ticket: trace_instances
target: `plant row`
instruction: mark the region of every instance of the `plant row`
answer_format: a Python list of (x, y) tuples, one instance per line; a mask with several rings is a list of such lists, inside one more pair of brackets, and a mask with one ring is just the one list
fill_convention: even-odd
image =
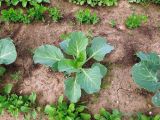
[(17, 23), (15, 22), (25, 23), (27, 24), (32, 22), (35, 21), (43, 21), (45, 18), (45, 13), (48, 13), (50, 18), (55, 22), (56, 22), (61, 19), (62, 16), (60, 10), (58, 8), (54, 7), (48, 7), (48, 8), (42, 5), (36, 4), (34, 4), (34, 6), (30, 8), (25, 11), (22, 9), (18, 9), (10, 8), (7, 10), (3, 10), (1, 11), (1, 15), (0, 17), (1, 21), (8, 22), (12, 22)]
[(131, 3), (151, 3), (160, 4), (160, 0), (127, 0)]
[[(1, 13), (0, 20), (6, 22), (11, 22), (18, 23), (16, 22), (28, 24), (34, 21), (44, 21), (46, 16), (45, 13), (48, 13), (51, 18), (54, 22), (58, 22), (62, 17), (62, 15), (59, 9), (55, 7), (50, 7), (48, 8), (44, 6), (37, 4), (35, 4), (34, 7), (29, 8), (28, 10), (24, 12), (25, 11), (21, 9), (17, 9), (11, 8), (8, 10), (2, 10)], [(78, 23), (83, 24), (95, 24), (99, 22), (100, 20), (100, 19), (95, 12), (93, 14), (89, 9), (81, 10), (81, 9), (76, 12), (75, 17)], [(139, 27), (144, 23), (147, 21), (148, 17), (144, 15), (138, 15), (133, 13), (132, 15), (128, 16), (125, 22), (126, 27), (130, 29), (134, 29)], [(113, 20), (109, 23), (113, 26), (111, 27), (115, 27), (116, 26), (116, 22), (117, 21)]]
[(20, 4), (24, 7), (27, 7), (27, 5), (31, 5), (38, 4), (43, 2), (44, 3), (50, 3), (50, 0), (1, 0), (0, 3), (0, 7), (4, 4), (8, 6), (12, 6), (10, 5), (15, 6), (16, 6)]

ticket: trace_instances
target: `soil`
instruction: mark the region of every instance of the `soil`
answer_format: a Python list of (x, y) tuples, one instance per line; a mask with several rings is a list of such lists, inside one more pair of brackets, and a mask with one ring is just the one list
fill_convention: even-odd
[[(123, 118), (127, 120), (128, 116), (134, 115), (139, 111), (147, 113), (152, 112), (154, 114), (160, 112), (160, 109), (154, 108), (151, 102), (151, 98), (152, 94), (140, 89), (133, 81), (131, 77), (131, 68), (136, 62), (135, 52), (140, 51), (146, 51), (144, 52), (154, 51), (160, 54), (160, 11), (159, 6), (151, 5), (144, 5), (130, 4), (125, 0), (120, 0), (117, 7), (90, 8), (91, 10), (96, 11), (101, 18), (101, 22), (96, 25), (80, 25), (75, 22), (74, 17), (74, 13), (80, 8), (84, 8), (87, 6), (77, 6), (68, 2), (67, 0), (51, 0), (51, 6), (57, 6), (63, 11), (64, 17), (60, 23), (54, 23), (47, 21), (44, 23), (39, 22), (28, 25), (20, 24), (9, 24), (5, 23), (0, 25), (0, 38), (9, 37), (13, 39), (17, 49), (18, 55), (17, 59), (15, 63), (9, 66), (7, 66), (9, 70), (8, 74), (18, 70), (21, 71), (23, 78), (16, 84), (15, 89), (16, 93), (23, 94), (28, 94), (32, 91), (36, 92), (38, 96), (38, 103), (43, 105), (48, 103), (52, 103), (56, 101), (60, 95), (64, 93), (64, 77), (62, 73), (52, 72), (46, 67), (38, 65), (34, 65), (32, 58), (32, 51), (39, 46), (43, 44), (56, 44), (61, 40), (59, 35), (66, 33), (78, 30), (84, 31), (87, 35), (96, 36), (102, 36), (106, 38), (108, 42), (112, 44), (115, 48), (111, 54), (107, 55), (103, 63), (109, 68), (109, 72), (107, 76), (103, 80), (102, 85), (102, 89), (99, 93), (92, 95), (88, 95), (82, 98), (81, 101), (86, 101), (89, 109), (91, 113), (98, 113), (99, 108), (103, 107), (109, 110), (114, 109), (118, 109), (127, 117)], [(128, 16), (134, 12), (138, 14), (143, 14), (148, 15), (149, 19), (147, 23), (143, 24), (143, 26), (137, 29), (133, 30), (129, 30), (125, 27), (124, 22), (127, 16)], [(108, 21), (115, 19), (117, 23), (116, 28), (112, 28)], [(12, 120), (6, 116), (0, 117), (0, 120)], [(10, 77), (6, 74), (4, 82), (10, 81)], [(23, 120), (20, 117), (19, 120)]]

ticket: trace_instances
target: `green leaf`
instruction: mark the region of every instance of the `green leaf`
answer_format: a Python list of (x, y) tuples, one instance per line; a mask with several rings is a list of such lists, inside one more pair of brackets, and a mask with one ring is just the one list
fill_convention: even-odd
[(29, 100), (33, 103), (35, 103), (36, 99), (37, 96), (35, 92), (32, 92), (30, 96), (29, 95)]
[(37, 113), (35, 109), (34, 109), (31, 114), (32, 114), (32, 118), (35, 120), (36, 120), (37, 116)]
[(91, 115), (86, 113), (81, 113), (80, 115), (83, 120), (90, 120), (91, 119)]
[(6, 94), (10, 94), (13, 86), (13, 84), (9, 84), (5, 85), (4, 90), (5, 95)]
[(0, 64), (6, 64), (7, 65), (13, 63), (16, 59), (17, 56), (16, 49), (11, 39), (9, 38), (4, 38), (6, 39), (1, 39), (0, 42)]
[(54, 46), (50, 45), (42, 45), (44, 46), (39, 46), (41, 47), (37, 48), (33, 57), (34, 62), (37, 63), (46, 65), (52, 67), (52, 65), (58, 61), (59, 61), (64, 58), (63, 54), (60, 49)]
[(81, 96), (81, 89), (79, 84), (78, 84), (76, 79), (72, 78), (67, 78), (69, 79), (65, 80), (65, 94), (71, 102), (76, 103), (79, 99)]
[(88, 69), (81, 69), (81, 73), (77, 73), (77, 82), (80, 84), (81, 88), (85, 90), (88, 94), (93, 94), (91, 93), (98, 92), (100, 90), (101, 82), (101, 80), (103, 76), (101, 75), (99, 67), (95, 66), (95, 67)]
[(76, 72), (77, 70), (76, 65), (74, 60), (66, 59), (62, 59), (62, 60), (58, 62), (58, 70), (61, 72), (68, 72), (66, 73)]
[(160, 90), (160, 83), (158, 77), (158, 73), (159, 75), (158, 69), (160, 69), (160, 68), (157, 68), (157, 66), (155, 66), (150, 62), (145, 61), (144, 63), (142, 60), (142, 62), (135, 64), (132, 68), (132, 77), (135, 82), (136, 83), (141, 87), (147, 89), (149, 91), (154, 92), (158, 90), (159, 88)]
[(155, 92), (157, 93), (152, 97), (152, 102), (155, 106), (160, 107), (160, 91)]
[(6, 70), (6, 68), (2, 67), (0, 67), (0, 77), (1, 77), (5, 74)]
[(92, 47), (88, 48), (87, 52), (88, 51), (89, 58), (93, 58), (98, 61), (102, 61), (107, 53), (110, 53), (114, 48), (114, 47), (110, 45), (107, 43), (106, 44), (106, 39), (101, 37), (95, 37), (92, 42), (91, 46)]
[(96, 66), (99, 67), (101, 74), (103, 77), (107, 74), (107, 68), (103, 65), (99, 63), (95, 63), (91, 66), (94, 67)]
[(85, 51), (88, 44), (88, 39), (84, 34), (83, 32), (73, 32), (72, 34), (71, 32), (70, 39), (68, 45), (67, 52), (69, 55), (73, 55), (77, 57), (79, 57), (79, 54), (83, 51)]
[(45, 110), (44, 109), (45, 114), (52, 115), (53, 115), (56, 109), (50, 105), (46, 105)]
[(79, 68), (81, 68), (86, 61), (86, 51), (82, 51), (79, 55), (77, 59), (76, 57), (75, 63), (76, 61), (76, 66)]
[(159, 58), (158, 54), (154, 53), (147, 53), (149, 54), (142, 52), (138, 52), (137, 55), (141, 60), (142, 61), (146, 61), (154, 63), (152, 64), (160, 65), (160, 56)]

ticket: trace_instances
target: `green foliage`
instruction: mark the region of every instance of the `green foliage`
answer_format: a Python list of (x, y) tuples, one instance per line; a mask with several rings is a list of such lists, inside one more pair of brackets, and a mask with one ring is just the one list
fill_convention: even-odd
[(117, 110), (113, 110), (113, 112), (111, 113), (107, 112), (104, 108), (101, 108), (99, 114), (95, 114), (94, 116), (95, 120), (121, 120), (122, 114)]
[(0, 39), (0, 64), (4, 64), (7, 65), (13, 63), (16, 59), (17, 56), (16, 49), (12, 41), (12, 39), (8, 38), (3, 38), (5, 39)]
[(134, 29), (140, 27), (142, 23), (147, 21), (148, 17), (144, 15), (139, 15), (133, 14), (127, 18), (125, 22), (127, 28), (132, 29)]
[(127, 0), (131, 3), (151, 3), (160, 4), (160, 0)]
[(86, 10), (81, 10), (77, 11), (77, 13), (75, 15), (76, 20), (80, 23), (83, 24), (83, 23), (88, 24), (95, 24), (99, 22), (100, 20), (100, 19), (94, 11), (93, 15), (89, 9), (84, 9)]
[(112, 26), (110, 27), (114, 27), (112, 28), (116, 27), (116, 21), (113, 19), (109, 21), (109, 24)]
[(15, 71), (17, 72), (12, 73), (10, 76), (12, 80), (17, 81), (21, 79), (22, 78), (21, 73), (20, 71)]
[(5, 68), (1, 66), (0, 67), (0, 77), (2, 77), (5, 73), (6, 72), (6, 68)]
[(81, 5), (87, 4), (93, 7), (96, 6), (112, 6), (117, 5), (117, 0), (70, 0), (68, 1), (76, 4)]
[(50, 7), (52, 8), (48, 7), (48, 8), (42, 5), (36, 4), (33, 5), (33, 6), (29, 8), (24, 12), (24, 10), (20, 9), (9, 8), (8, 10), (3, 10), (1, 11), (1, 15), (0, 17), (1, 21), (6, 22), (11, 22), (18, 23), (16, 22), (28, 24), (34, 21), (44, 21), (45, 17), (44, 18), (45, 14), (45, 13), (49, 12), (49, 15), (55, 23), (56, 22), (62, 17), (59, 9), (55, 7)]
[(107, 43), (105, 38), (99, 37), (95, 37), (89, 46), (88, 45), (88, 38), (81, 32), (72, 32), (67, 39), (60, 43), (60, 46), (64, 53), (69, 55), (71, 57), (65, 58), (65, 57), (60, 49), (55, 46), (49, 45), (43, 45), (36, 49), (33, 58), (34, 62), (37, 63), (46, 65), (52, 68), (61, 72), (64, 72), (68, 74), (67, 80), (65, 80), (65, 94), (68, 98), (69, 100), (73, 102), (77, 102), (81, 96), (81, 89), (83, 89), (89, 94), (91, 94), (99, 91), (100, 89), (101, 84), (101, 80), (104, 76), (106, 74), (107, 68), (99, 63), (95, 64), (92, 65), (91, 68), (83, 68), (84, 65), (91, 59), (93, 59), (97, 61), (102, 61), (106, 54), (111, 52), (114, 48), (109, 44)]
[(46, 115), (47, 115), (49, 120), (89, 120), (91, 119), (91, 115), (87, 113), (84, 112), (86, 108), (86, 107), (82, 105), (77, 105), (72, 103), (70, 104), (65, 103), (67, 102), (63, 102), (63, 98), (62, 95), (59, 99), (58, 103), (56, 104), (58, 105), (46, 105), (45, 110), (46, 111), (44, 111)]
[(143, 114), (139, 113), (137, 118), (134, 120), (160, 120), (160, 115), (159, 114), (154, 116), (147, 116)]
[(149, 53), (147, 54), (142, 52), (138, 52), (140, 53), (137, 53), (137, 55), (140, 59), (141, 61), (133, 66), (132, 71), (132, 77), (135, 83), (139, 85), (140, 87), (145, 89), (151, 92), (156, 93), (152, 98), (152, 101), (154, 105), (159, 106), (160, 106), (160, 91), (159, 93), (160, 87), (160, 57), (155, 53)]
[[(13, 86), (12, 84), (7, 84), (4, 88), (4, 94), (7, 94), (5, 95), (0, 95), (0, 114), (3, 114), (4, 111), (7, 111), (8, 112), (13, 116), (17, 118), (20, 112), (24, 113), (24, 115), (32, 116), (33, 119), (35, 116), (36, 112), (35, 107), (33, 107), (35, 103), (36, 98), (36, 94), (34, 93), (33, 93), (29, 96), (19, 96), (15, 94), (10, 94)], [(32, 115), (34, 112), (34, 117)]]
[(20, 4), (24, 7), (26, 7), (28, 5), (32, 5), (44, 2), (45, 3), (50, 3), (50, 0), (4, 0), (0, 2), (0, 8), (3, 2), (4, 3), (8, 6), (12, 6), (10, 5), (17, 6), (19, 4)]
[(62, 17), (62, 15), (59, 9), (55, 7), (51, 7), (53, 8), (49, 8), (49, 14), (52, 19), (54, 22), (58, 22)]

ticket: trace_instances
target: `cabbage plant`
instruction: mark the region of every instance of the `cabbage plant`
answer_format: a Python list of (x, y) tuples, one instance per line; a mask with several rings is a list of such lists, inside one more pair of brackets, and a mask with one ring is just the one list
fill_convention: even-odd
[[(17, 54), (16, 49), (12, 41), (12, 39), (8, 38), (3, 38), (5, 39), (0, 39), (0, 65), (4, 64), (5, 65), (11, 64), (12, 63), (16, 60)], [(6, 69), (4, 67), (0, 66), (0, 76), (3, 76), (4, 72), (5, 74)]]
[(148, 53), (138, 52), (137, 55), (140, 59), (141, 61), (133, 66), (132, 71), (132, 77), (135, 83), (139, 85), (140, 87), (145, 89), (151, 92), (155, 93), (155, 94), (152, 98), (152, 102), (155, 106), (159, 106), (160, 108), (160, 56), (158, 54), (151, 52), (153, 53)]
[[(82, 89), (89, 94), (91, 94), (99, 91), (100, 89), (101, 83), (101, 79), (105, 76), (107, 72), (107, 68), (103, 65), (99, 63), (98, 62), (102, 61), (107, 53), (109, 53), (113, 50), (113, 46), (107, 43), (105, 38), (101, 37), (95, 37), (92, 41), (90, 45), (88, 39), (83, 32), (72, 32), (66, 39), (60, 43), (60, 48), (57, 47), (53, 45), (43, 45), (37, 48), (35, 51), (33, 58), (34, 62), (37, 63), (49, 66), (55, 70), (58, 70), (59, 72), (63, 72), (67, 73), (67, 78), (65, 81), (65, 94), (71, 102), (77, 102), (81, 96), (81, 89)], [(86, 64), (90, 59), (94, 59), (96, 62), (92, 64), (90, 68), (85, 68)], [(62, 52), (63, 50), (64, 54)]]

